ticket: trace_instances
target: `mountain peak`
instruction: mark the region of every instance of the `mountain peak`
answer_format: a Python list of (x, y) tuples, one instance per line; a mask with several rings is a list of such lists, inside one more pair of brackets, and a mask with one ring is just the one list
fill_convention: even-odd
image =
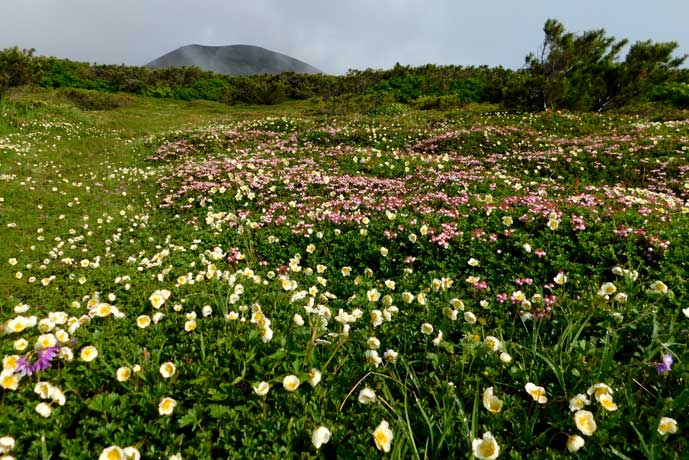
[(195, 66), (205, 70), (230, 75), (277, 74), (285, 72), (306, 73), (321, 73), (321, 71), (306, 63), (286, 55), (257, 46), (240, 44), (225, 46), (210, 46), (195, 44), (190, 44), (176, 49), (148, 63), (145, 67), (154, 68), (181, 67)]

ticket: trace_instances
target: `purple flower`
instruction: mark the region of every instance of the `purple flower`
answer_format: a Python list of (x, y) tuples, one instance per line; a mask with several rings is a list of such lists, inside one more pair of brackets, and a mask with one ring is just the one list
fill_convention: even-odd
[(52, 346), (38, 351), (38, 358), (33, 365), (33, 371), (42, 371), (47, 369), (51, 367), (53, 360), (59, 351), (59, 346)]
[(33, 367), (29, 361), (26, 358), (22, 357), (17, 360), (17, 362), (16, 373), (17, 373), (23, 376), (32, 375), (34, 371)]
[(668, 353), (663, 355), (662, 362), (656, 364), (656, 369), (658, 373), (670, 372), (671, 370), (671, 365), (673, 364), (673, 360), (672, 355)]
[(39, 371), (43, 371), (51, 367), (52, 362), (59, 352), (60, 348), (59, 346), (53, 346), (42, 349), (38, 351), (38, 357), (35, 363), (32, 364), (27, 357), (22, 357), (17, 360), (17, 365), (16, 372), (23, 376), (31, 375), (35, 372)]

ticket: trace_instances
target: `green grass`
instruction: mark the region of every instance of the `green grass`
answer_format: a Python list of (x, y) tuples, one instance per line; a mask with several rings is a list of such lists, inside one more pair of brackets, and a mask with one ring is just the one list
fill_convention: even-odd
[[(472, 442), (490, 431), (500, 448), (500, 458), (678, 458), (687, 447), (688, 369), (687, 248), (689, 237), (689, 126), (683, 121), (656, 122), (623, 114), (508, 114), (477, 106), (446, 111), (382, 110), (326, 116), (317, 101), (255, 107), (131, 97), (109, 110), (81, 110), (61, 92), (25, 89), (0, 102), (0, 350), (5, 358), (4, 387), (17, 377), (16, 359), (38, 360), (40, 346), (60, 337), (62, 355), (1, 393), (0, 434), (16, 438), (15, 458), (93, 458), (109, 446), (135, 446), (144, 458), (324, 458), (472, 458)], [(577, 427), (569, 401), (601, 382), (612, 389), (602, 400), (586, 395), (597, 429), (589, 436)], [(385, 419), (393, 433), (389, 453), (377, 448), (373, 434)], [(333, 435), (318, 451), (311, 442), (312, 432), (324, 425)], [(658, 424), (663, 416), (677, 420), (678, 433), (659, 435)], [(566, 450), (567, 438), (578, 433), (586, 443), (575, 455)], [(524, 389), (528, 382), (543, 387), (547, 401), (538, 402)], [(60, 388), (43, 400), (34, 389), (39, 381)], [(167, 396), (177, 401), (171, 414), (160, 414), (159, 403)], [(110, 106), (95, 95), (79, 94), (76, 102)], [(674, 361), (670, 372), (658, 372), (655, 366), (668, 354)], [(288, 375), (298, 376), (300, 387), (291, 393), (282, 384)], [(79, 357), (88, 344), (99, 350), (93, 362)], [(369, 405), (358, 401), (364, 387), (377, 394)], [(163, 363), (173, 363), (177, 371), (169, 378), (159, 370)], [(16, 324), (33, 315), (37, 324), (20, 331)], [(41, 401), (53, 408), (48, 418), (38, 414)], [(489, 386), (499, 401), (483, 406)], [(260, 381), (271, 385), (266, 396), (255, 393)]]

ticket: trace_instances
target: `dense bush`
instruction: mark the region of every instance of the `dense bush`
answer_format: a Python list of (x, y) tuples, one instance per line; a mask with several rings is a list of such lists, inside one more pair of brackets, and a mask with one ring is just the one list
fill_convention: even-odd
[(0, 50), (0, 98), (4, 94), (9, 87), (20, 86), (35, 82), (40, 72), (39, 64), (33, 57), (34, 49), (24, 49), (22, 50), (17, 47), (13, 47), (4, 50)]
[[(544, 27), (545, 37), (540, 52), (527, 55), (525, 68), (517, 71), (500, 67), (446, 66), (428, 65), (417, 67), (397, 65), (387, 70), (350, 70), (345, 76), (338, 76), (286, 73), (274, 75), (231, 76), (214, 74), (195, 67), (152, 69), (119, 65), (94, 65), (55, 58), (33, 57), (33, 50), (10, 49), (0, 52), (0, 93), (7, 87), (36, 83), (49, 88), (75, 88), (108, 92), (127, 92), (155, 97), (188, 100), (199, 99), (230, 103), (270, 105), (287, 100), (322, 98), (332, 105), (340, 101), (351, 103), (349, 96), (383, 96), (397, 103), (410, 104), (422, 108), (456, 108), (460, 102), (500, 104), (509, 109), (524, 111), (558, 110), (599, 111), (654, 99), (679, 107), (687, 107), (687, 88), (678, 82), (689, 82), (689, 72), (678, 68), (686, 57), (673, 55), (678, 46), (676, 42), (658, 43), (645, 41), (632, 44), (624, 60), (619, 57), (628, 40), (609, 37), (604, 29), (589, 31), (578, 34), (567, 32), (561, 22), (549, 18)], [(323, 108), (330, 112), (351, 112), (353, 107)], [(357, 104), (375, 99), (361, 99)]]
[(643, 99), (655, 85), (668, 81), (676, 74), (676, 70), (687, 56), (672, 56), (679, 46), (676, 42), (656, 43), (649, 41), (637, 42), (631, 46), (624, 60), (620, 59), (619, 54), (628, 43), (627, 39), (618, 40), (607, 35), (604, 29), (588, 31), (578, 34), (566, 32), (563, 24), (554, 19), (547, 19), (544, 28), (544, 41), (538, 54), (528, 54), (526, 61), (526, 84), (519, 89), (529, 92), (527, 109), (540, 109), (601, 110), (611, 107), (623, 105), (635, 99)]
[(689, 108), (689, 84), (685, 83), (667, 83), (654, 87), (650, 94), (651, 99), (654, 100), (663, 102), (678, 108)]
[(97, 91), (71, 88), (60, 89), (59, 94), (82, 110), (110, 110), (125, 106), (130, 102), (130, 98), (124, 95), (116, 95)]
[(411, 105), (415, 108), (421, 110), (446, 110), (462, 107), (465, 103), (460, 96), (454, 95), (446, 95), (444, 96), (423, 96), (415, 100)]

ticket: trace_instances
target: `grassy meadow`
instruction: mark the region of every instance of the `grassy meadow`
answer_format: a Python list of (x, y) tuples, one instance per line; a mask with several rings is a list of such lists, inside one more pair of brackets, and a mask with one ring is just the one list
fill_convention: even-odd
[(481, 105), (425, 112), (397, 103), (359, 113), (309, 101), (257, 107), (124, 96), (23, 89), (0, 101), (0, 355), (0, 459), (447, 459), (565, 459), (674, 459), (689, 451), (689, 350), (689, 116), (665, 120), (626, 114), (506, 113)]

